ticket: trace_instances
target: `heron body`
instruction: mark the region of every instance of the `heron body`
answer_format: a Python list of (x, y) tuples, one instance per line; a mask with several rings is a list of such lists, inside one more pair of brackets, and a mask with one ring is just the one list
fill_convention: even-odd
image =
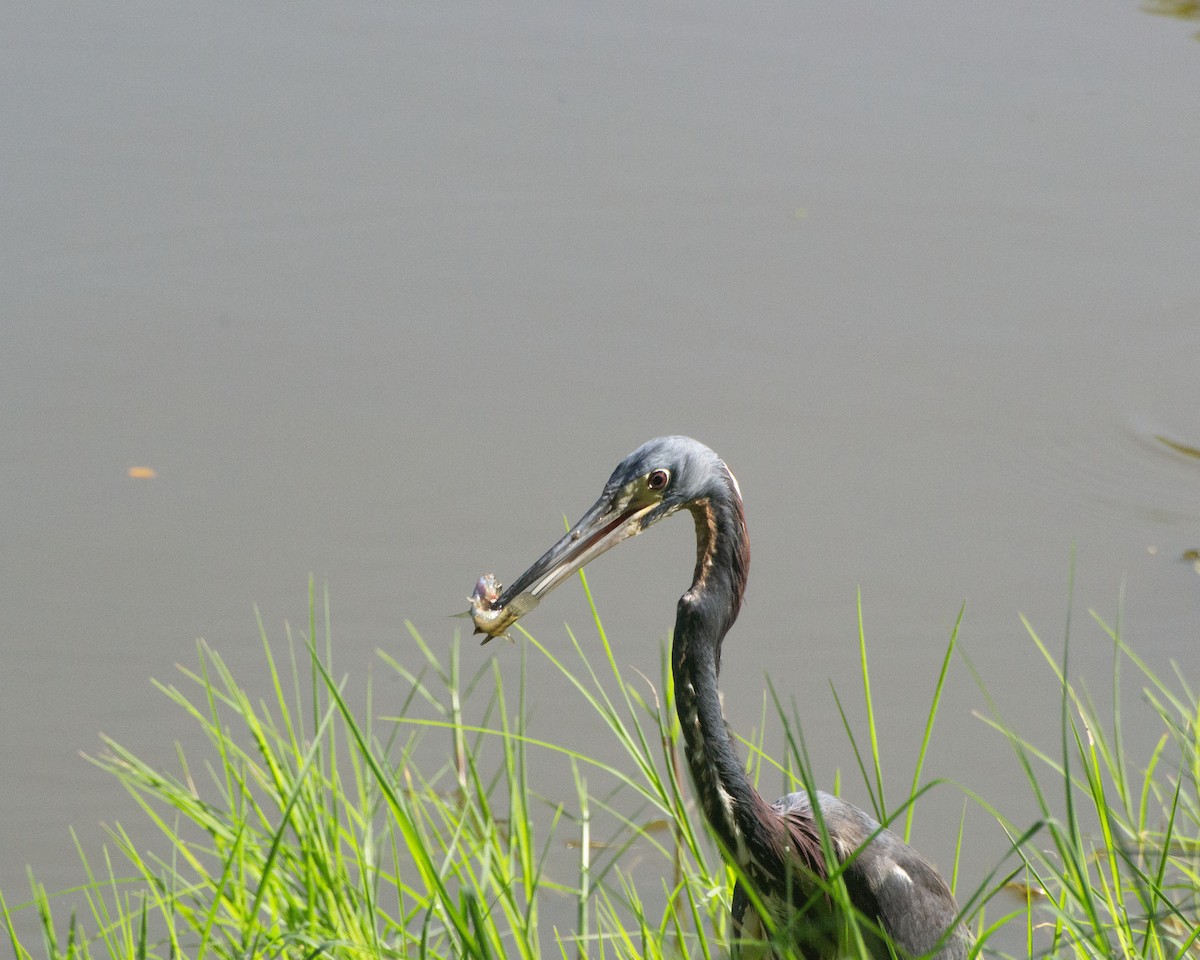
[[(749, 781), (724, 717), (718, 686), (723, 641), (739, 612), (748, 576), (750, 553), (741, 494), (733, 474), (710, 448), (688, 437), (672, 436), (647, 441), (617, 466), (596, 503), (569, 532), (497, 597), (472, 598), (476, 631), (498, 636), (556, 586), (599, 554), (683, 508), (691, 513), (696, 528), (697, 556), (691, 585), (678, 602), (671, 652), (675, 699), (691, 776), (704, 814), (723, 851), (756, 892), (756, 905), (741, 882), (734, 891), (735, 957), (774, 957), (767, 931), (782, 932), (795, 951), (810, 960), (837, 956), (843, 951), (846, 922), (820, 884), (828, 873), (820, 828), (807, 793), (793, 793), (770, 805)], [(958, 921), (959, 907), (938, 872), (914, 850), (859, 809), (828, 794), (817, 793), (820, 814), (854, 909), (884, 936), (863, 935), (872, 956), (882, 960), (893, 955), (957, 960), (967, 956), (971, 937)]]

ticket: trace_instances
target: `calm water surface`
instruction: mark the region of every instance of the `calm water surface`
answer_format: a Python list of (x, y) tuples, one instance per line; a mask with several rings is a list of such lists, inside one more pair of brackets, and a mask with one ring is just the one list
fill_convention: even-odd
[[(963, 647), (1021, 729), (1053, 743), (1058, 701), (1018, 614), (1058, 642), (1076, 557), (1074, 668), (1103, 690), (1112, 650), (1084, 610), (1124, 619), (1125, 636), (1157, 667), (1174, 660), (1197, 683), (1200, 577), (1180, 556), (1200, 544), (1200, 463), (1154, 438), (1200, 447), (1199, 99), (1200, 47), (1186, 24), (1141, 13), (1135, 2), (993, 5), (597, 4), (240, 4), (214, 3), (8, 4), (0, 15), (0, 481), (0, 765), (0, 890), (21, 900), (27, 863), (52, 890), (80, 880), (69, 826), (94, 850), (107, 822), (141, 822), (128, 797), (78, 755), (98, 751), (101, 730), (167, 766), (190, 727), (148, 680), (171, 680), (204, 636), (254, 689), (266, 689), (253, 608), (274, 634), (306, 617), (307, 577), (330, 585), (339, 666), (360, 679), (380, 649), (415, 660), (405, 618), (443, 649), (477, 575), (514, 576), (591, 502), (617, 459), (651, 435), (686, 432), (716, 447), (740, 477), (755, 551), (748, 604), (726, 648), (727, 711), (747, 733), (759, 719), (765, 672), (796, 701), (822, 777), (850, 764), (828, 686), (854, 696), (856, 590), (860, 588), (896, 789), (905, 782), (941, 651), (964, 600)], [(622, 663), (652, 671), (691, 568), (690, 524), (681, 519), (597, 562), (591, 577)], [(962, 664), (954, 667), (929, 768), (1020, 814), (1028, 808), (1006, 746), (971, 715), (984, 700)], [(917, 843), (946, 863), (963, 796), (945, 787), (923, 806)], [(587, 738), (587, 719), (544, 671), (534, 723), (565, 737)], [(589, 622), (578, 589), (565, 587), (526, 624), (549, 644)], [(965, 881), (973, 887), (1004, 849), (998, 829), (971, 807)], [(515, 649), (496, 643), (465, 655), (517, 669)], [(1154, 735), (1132, 692), (1128, 717), (1136, 743)], [(382, 714), (404, 694), (389, 676), (375, 693)], [(156, 480), (129, 479), (132, 465), (153, 466)]]

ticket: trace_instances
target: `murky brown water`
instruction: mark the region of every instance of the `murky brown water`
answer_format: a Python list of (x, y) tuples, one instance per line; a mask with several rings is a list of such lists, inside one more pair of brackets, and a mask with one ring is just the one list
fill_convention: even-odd
[[(101, 822), (138, 819), (122, 792), (80, 758), (104, 731), (166, 764), (188, 726), (148, 682), (194, 660), (194, 638), (204, 635), (252, 685), (261, 667), (252, 605), (277, 634), (284, 619), (304, 621), (308, 573), (331, 586), (341, 667), (361, 676), (379, 646), (406, 656), (405, 617), (443, 645), (478, 574), (515, 575), (591, 502), (618, 458), (656, 433), (688, 432), (718, 449), (742, 482), (755, 552), (748, 606), (727, 645), (727, 708), (739, 729), (757, 722), (765, 673), (797, 699), (821, 771), (850, 766), (827, 686), (854, 693), (855, 590), (861, 586), (885, 737), (902, 785), (945, 639), (965, 599), (963, 645), (1007, 710), (1054, 742), (1055, 691), (1017, 619), (1024, 611), (1049, 639), (1062, 635), (1072, 550), (1076, 552), (1075, 606), (1114, 618), (1123, 586), (1126, 636), (1156, 666), (1175, 658), (1196, 678), (1200, 577), (1180, 556), (1200, 544), (1200, 462), (1153, 438), (1200, 446), (1200, 275), (1197, 254), (1200, 47), (1184, 23), (1146, 15), (1131, 1), (1073, 5), (732, 6), (351, 4), (332, 10), (286, 4), (9, 4), (0, 16), (0, 405), (0, 767), (0, 889), (20, 900), (28, 863), (51, 889), (80, 879), (67, 827), (98, 844)], [(690, 525), (682, 519), (598, 562), (590, 575), (624, 661), (652, 670), (691, 569)], [(954, 671), (929, 769), (1021, 810), (1006, 746), (969, 715), (982, 699), (961, 664)], [(930, 799), (918, 841), (934, 858), (947, 858), (963, 800), (947, 789)], [(578, 590), (564, 588), (526, 622), (547, 643), (588, 620)], [(1075, 668), (1104, 684), (1111, 652), (1099, 630), (1076, 616)], [(1000, 849), (995, 829), (973, 814), (972, 885)], [(583, 721), (557, 696), (538, 713), (560, 731)], [(497, 643), (476, 654), (512, 662), (513, 648)], [(128, 479), (132, 465), (154, 467), (155, 480)]]

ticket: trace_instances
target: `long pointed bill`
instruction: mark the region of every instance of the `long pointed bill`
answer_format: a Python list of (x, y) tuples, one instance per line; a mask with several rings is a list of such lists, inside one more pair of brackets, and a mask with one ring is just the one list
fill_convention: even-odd
[(522, 574), (497, 598), (478, 588), (471, 600), (470, 614), (478, 633), (486, 634), (484, 642), (502, 634), (539, 603), (540, 599), (596, 557), (642, 530), (640, 519), (658, 505), (656, 501), (637, 503), (632, 497), (606, 495), (596, 502), (568, 533)]

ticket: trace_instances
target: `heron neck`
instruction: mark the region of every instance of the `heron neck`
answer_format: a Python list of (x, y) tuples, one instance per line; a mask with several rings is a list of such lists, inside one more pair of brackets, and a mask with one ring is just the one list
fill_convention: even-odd
[(718, 684), (722, 640), (738, 614), (744, 590), (749, 559), (748, 541), (740, 500), (700, 500), (691, 507), (697, 529), (697, 562), (692, 586), (679, 601), (672, 648), (672, 658), (676, 703), (691, 775), (708, 821), (731, 855), (744, 867), (750, 866), (753, 841), (765, 802), (749, 782), (723, 715)]

